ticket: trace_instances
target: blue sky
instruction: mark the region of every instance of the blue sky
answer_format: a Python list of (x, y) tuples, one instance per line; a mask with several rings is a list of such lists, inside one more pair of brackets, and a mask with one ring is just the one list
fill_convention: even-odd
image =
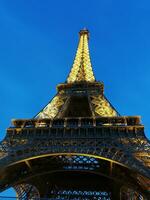
[[(56, 92), (56, 85), (65, 81), (71, 67), (77, 46), (79, 30), (85, 27), (90, 30), (90, 46), (91, 58), (96, 79), (104, 82), (105, 86), (105, 93), (107, 97), (118, 111), (123, 115), (142, 115), (142, 122), (145, 126), (145, 133), (150, 138), (150, 125), (149, 121), (150, 109), (150, 38), (150, 0), (128, 0), (124, 1), (116, 0), (81, 0), (58, 0), (47, 0), (43, 1), (39, 0), (0, 0), (0, 90), (1, 94), (0, 103), (0, 139), (3, 139), (12, 118), (32, 118), (53, 96)], [(14, 195), (13, 191), (5, 192), (5, 195)]]

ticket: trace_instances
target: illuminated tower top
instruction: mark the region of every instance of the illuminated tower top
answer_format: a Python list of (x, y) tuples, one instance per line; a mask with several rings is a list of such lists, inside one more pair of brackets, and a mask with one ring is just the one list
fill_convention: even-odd
[(90, 58), (88, 43), (89, 39), (89, 30), (84, 29), (79, 32), (79, 41), (77, 50), (73, 65), (70, 72), (66, 82), (57, 86), (57, 93), (53, 99), (36, 115), (36, 118), (50, 118), (50, 119), (66, 117), (91, 117), (104, 116), (102, 117), (118, 116), (119, 114), (107, 99), (104, 95), (104, 86), (102, 82), (96, 81), (94, 75)]
[(91, 63), (90, 58), (88, 43), (89, 37), (89, 31), (87, 30), (81, 30), (79, 33), (80, 38), (76, 54), (72, 68), (67, 80), (68, 84), (69, 83), (80, 81), (94, 82), (95, 80), (94, 74), (93, 72)]

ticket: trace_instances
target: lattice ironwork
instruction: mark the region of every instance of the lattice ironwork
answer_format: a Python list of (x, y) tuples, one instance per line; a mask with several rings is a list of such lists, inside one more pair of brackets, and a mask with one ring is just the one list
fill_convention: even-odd
[(94, 106), (94, 109), (93, 110), (95, 111), (96, 115), (101, 116), (106, 116), (108, 117), (117, 116), (118, 114), (115, 110), (110, 104), (104, 97), (105, 96), (100, 95), (98, 96), (92, 96), (91, 99), (92, 106)]
[(96, 158), (86, 156), (78, 155), (61, 155), (57, 157), (56, 156), (57, 160), (59, 160), (62, 164), (63, 162), (64, 167), (63, 168), (67, 170), (94, 170), (100, 167), (99, 162)]
[(111, 200), (111, 193), (103, 191), (88, 191), (72, 190), (64, 190), (60, 191), (62, 190), (57, 191), (53, 190), (52, 192), (51, 190), (51, 194), (53, 197), (49, 199), (59, 199), (64, 200), (68, 199), (73, 200), (92, 200), (90, 199), (97, 200)]
[(64, 103), (65, 98), (64, 96), (56, 95), (48, 105), (35, 117), (38, 118), (51, 118), (53, 119), (58, 113), (61, 107)]
[(80, 31), (80, 39), (75, 59), (70, 73), (66, 82), (57, 86), (57, 94), (43, 110), (32, 119), (21, 119), (12, 121), (12, 126), (7, 129), (7, 134), (5, 138), (0, 144), (0, 192), (10, 187), (15, 187), (19, 200), (26, 199), (32, 200), (34, 199), (69, 199), (76, 200), (83, 199), (88, 200), (92, 199), (115, 200), (150, 200), (150, 143), (144, 133), (144, 126), (141, 124), (139, 116), (121, 116), (106, 98), (104, 95), (104, 87), (102, 82), (97, 82), (94, 76), (90, 59), (88, 45), (88, 40), (89, 34), (87, 30)]
[(95, 81), (95, 77), (94, 76), (90, 59), (88, 44), (88, 40), (89, 34), (87, 30), (84, 30), (80, 32), (80, 38), (78, 47), (75, 59), (70, 73), (68, 77), (67, 82), (70, 83), (80, 81), (78, 82), (83, 81), (93, 82)]
[(18, 200), (28, 200), (39, 199), (40, 197), (40, 195), (36, 187), (32, 185), (28, 184), (19, 184), (21, 185), (17, 185), (13, 188), (17, 191), (16, 192)]
[(121, 200), (144, 200), (144, 198), (141, 194), (136, 191), (129, 188), (123, 186), (121, 189)]

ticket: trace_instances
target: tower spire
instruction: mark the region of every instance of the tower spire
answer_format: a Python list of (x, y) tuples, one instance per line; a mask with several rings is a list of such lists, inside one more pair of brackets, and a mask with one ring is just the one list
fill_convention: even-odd
[(77, 50), (76, 54), (71, 71), (67, 79), (67, 82), (70, 83), (84, 81), (90, 82), (94, 82), (95, 80), (94, 74), (92, 68), (90, 57), (88, 44), (89, 36), (89, 31), (86, 29), (84, 29), (79, 32), (79, 41)]

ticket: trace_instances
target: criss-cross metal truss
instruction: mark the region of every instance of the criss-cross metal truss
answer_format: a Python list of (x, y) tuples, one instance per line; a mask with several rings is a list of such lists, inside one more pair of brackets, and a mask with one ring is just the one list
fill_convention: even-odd
[[(64, 87), (62, 91), (62, 89), (63, 85), (59, 86), (58, 85), (59, 91), (58, 93), (48, 104), (35, 118), (40, 118), (38, 119), (45, 118), (52, 118), (50, 119), (58, 118), (67, 117), (70, 115), (66, 114), (66, 110), (72, 102), (72, 98), (74, 94), (75, 95), (77, 101), (75, 102), (80, 101), (81, 100), (84, 104), (84, 98), (86, 98), (88, 104), (89, 110), (89, 112), (85, 114), (81, 114), (81, 116), (91, 116), (96, 117), (100, 116), (107, 117), (119, 116), (119, 114), (106, 98), (100, 90), (100, 88), (99, 89), (94, 91), (90, 91), (92, 85), (88, 83), (87, 82), (83, 88), (81, 87), (79, 92), (79, 84), (74, 83), (73, 86), (73, 91), (68, 91), (67, 85), (64, 84)], [(96, 87), (101, 87), (102, 83), (96, 83)], [(95, 87), (95, 82), (94, 84), (93, 82), (92, 87)], [(77, 113), (79, 113), (77, 109)]]
[(88, 43), (89, 33), (87, 30), (83, 30), (79, 32), (80, 36), (80, 38), (77, 51), (72, 68), (70, 73), (67, 79), (67, 82), (70, 83), (81, 81), (93, 82), (95, 81), (95, 77), (94, 76), (90, 59)]
[(92, 116), (117, 116), (118, 114), (116, 110), (112, 106), (106, 98), (104, 97), (103, 92), (103, 83), (95, 81), (94, 72), (93, 74), (92, 65), (90, 59), (88, 43), (89, 36), (89, 32), (87, 30), (83, 30), (79, 32), (80, 36), (79, 44), (77, 50), (77, 51), (71, 71), (67, 79), (67, 84), (62, 84), (57, 86), (58, 92), (56, 95), (48, 104), (36, 117), (37, 118), (50, 118), (52, 119), (59, 116), (60, 118), (64, 116), (65, 108), (68, 107), (70, 100), (74, 94), (79, 96), (83, 96), (84, 95), (87, 97), (90, 110), (91, 110)]
[(0, 145), (0, 190), (2, 191), (14, 186), (19, 200), (45, 199), (68, 199), (77, 200), (81, 199), (124, 200), (144, 200), (149, 199), (150, 185), (150, 144), (144, 133), (144, 126), (141, 124), (139, 116), (121, 116), (106, 98), (104, 95), (104, 87), (102, 82), (95, 81), (90, 61), (88, 47), (88, 40), (89, 34), (87, 30), (82, 30), (80, 34), (79, 44), (73, 67), (69, 75), (66, 83), (57, 86), (57, 94), (43, 110), (32, 119), (20, 119), (12, 121), (12, 126), (7, 129), (7, 135)]
[(17, 194), (17, 198), (20, 199), (25, 199), (23, 200), (27, 199), (25, 200), (32, 199), (39, 199), (40, 197), (40, 195), (36, 187), (32, 185), (28, 184), (21, 184), (17, 186), (14, 186), (14, 188)]
[(107, 192), (103, 191), (89, 191), (67, 190), (63, 191), (65, 190), (60, 191), (62, 190), (57, 191), (53, 190), (52, 192), (51, 190), (51, 194), (53, 197), (49, 199), (55, 199), (53, 198), (64, 200), (68, 199), (68, 196), (70, 200), (80, 200), (78, 199), (87, 200), (92, 200), (90, 199), (98, 200), (102, 199), (107, 200), (111, 200), (111, 194)]

